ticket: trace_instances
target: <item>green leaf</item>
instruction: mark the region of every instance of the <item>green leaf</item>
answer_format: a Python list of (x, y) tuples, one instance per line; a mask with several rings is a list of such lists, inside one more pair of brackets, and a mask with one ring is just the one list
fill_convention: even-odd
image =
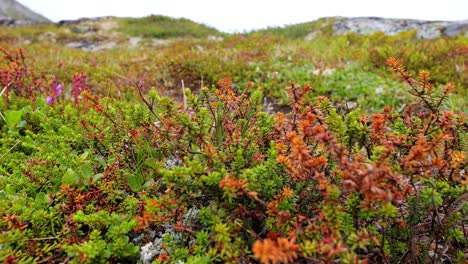
[(10, 130), (12, 130), (20, 123), (23, 112), (22, 110), (8, 110), (6, 111), (5, 112), (5, 120), (7, 125)]
[(94, 174), (93, 169), (89, 163), (86, 163), (80, 167), (82, 177), (88, 181), (89, 181)]
[(141, 191), (144, 180), (142, 176), (140, 175), (129, 175), (127, 178), (129, 187), (130, 187), (132, 191), (137, 192)]
[(71, 185), (75, 184), (77, 181), (77, 175), (75, 171), (69, 168), (68, 168), (64, 175), (62, 177), (62, 184)]
[(144, 163), (145, 165), (154, 169), (157, 169), (159, 167), (158, 164), (158, 160), (154, 158), (150, 158), (146, 159)]
[(36, 195), (36, 199), (35, 199), (37, 203), (46, 204), (48, 202), (48, 198), (46, 194), (42, 192), (41, 192)]
[(213, 263), (213, 262), (210, 257), (211, 256), (190, 256), (187, 260), (186, 264), (206, 264)]
[(20, 121), (18, 125), (16, 127), (22, 128), (26, 126), (26, 122), (27, 121), (24, 120)]
[(97, 173), (99, 174), (95, 174), (92, 178), (92, 182), (94, 183), (96, 182), (104, 176), (102, 173)]
[(89, 155), (89, 151), (85, 151), (85, 152), (81, 154), (79, 158), (80, 158), (81, 161), (86, 161)]
[(53, 187), (53, 192), (55, 193), (59, 192), (62, 184), (64, 184), (64, 183), (57, 181)]
[(100, 165), (102, 168), (106, 168), (107, 166), (106, 160), (101, 156), (97, 156), (95, 159)]

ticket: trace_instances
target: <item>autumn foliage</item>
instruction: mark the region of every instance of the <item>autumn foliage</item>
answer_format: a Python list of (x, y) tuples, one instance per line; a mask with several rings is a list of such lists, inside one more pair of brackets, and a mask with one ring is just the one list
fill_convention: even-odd
[[(2, 134), (11, 139), (2, 141), (10, 146), (4, 155), (10, 157), (0, 172), (13, 175), (2, 179), (0, 234), (1, 258), (6, 263), (15, 263), (21, 260), (42, 263), (134, 263), (146, 257), (157, 263), (392, 263), (463, 262), (467, 247), (466, 204), (468, 200), (466, 116), (446, 108), (445, 101), (455, 88), (451, 83), (439, 88), (431, 82), (429, 71), (421, 71), (416, 79), (408, 73), (398, 59), (390, 58), (387, 63), (413, 97), (402, 109), (385, 108), (373, 114), (357, 109), (339, 113), (331, 100), (324, 96), (309, 98), (314, 87), (290, 82), (288, 86), (288, 112), (265, 113), (262, 88), (251, 82), (240, 88), (229, 78), (220, 79), (212, 88), (202, 87), (196, 94), (187, 88), (180, 103), (162, 96), (149, 84), (139, 80), (132, 87), (139, 103), (122, 99), (121, 95), (103, 96), (93, 90), (86, 73), (74, 74), (68, 90), (58, 96), (58, 79), (37, 75), (25, 65), (22, 51), (2, 51), (5, 58), (0, 65), (0, 87), (6, 87), (1, 105), (7, 117), (1, 124)], [(154, 250), (149, 253), (142, 248)]]

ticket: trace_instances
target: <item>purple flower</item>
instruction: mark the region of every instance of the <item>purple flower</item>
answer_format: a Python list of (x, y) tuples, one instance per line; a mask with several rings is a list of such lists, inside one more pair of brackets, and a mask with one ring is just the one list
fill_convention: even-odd
[(51, 96), (47, 96), (46, 101), (46, 103), (50, 105), (53, 101), (53, 98)]
[(63, 89), (63, 85), (62, 84), (58, 84), (60, 85), (57, 85), (53, 92), (53, 98), (56, 99), (57, 99), (57, 98), (60, 94)]
[(190, 118), (191, 117), (195, 114), (195, 111), (194, 110), (190, 108), (190, 109), (187, 110), (187, 112)]
[(64, 85), (60, 84), (56, 86), (55, 90), (58, 94), (59, 93), (63, 90), (63, 86)]

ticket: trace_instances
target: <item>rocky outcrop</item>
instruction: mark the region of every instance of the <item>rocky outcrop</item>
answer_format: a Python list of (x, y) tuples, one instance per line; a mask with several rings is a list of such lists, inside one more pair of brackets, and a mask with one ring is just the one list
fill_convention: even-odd
[(34, 12), (28, 8), (14, 0), (0, 0), (0, 25), (12, 26), (21, 25), (35, 24), (50, 23), (50, 20), (43, 16)]
[(0, 16), (0, 25), (7, 26), (14, 25), (15, 21), (14, 19), (8, 17)]
[(362, 34), (371, 34), (380, 31), (388, 35), (394, 35), (406, 31), (417, 30), (417, 38), (432, 39), (444, 36), (450, 37), (462, 34), (468, 34), (468, 20), (462, 21), (430, 21), (407, 19), (392, 19), (373, 17), (359, 17), (357, 18), (337, 18), (333, 26), (335, 34), (355, 33)]

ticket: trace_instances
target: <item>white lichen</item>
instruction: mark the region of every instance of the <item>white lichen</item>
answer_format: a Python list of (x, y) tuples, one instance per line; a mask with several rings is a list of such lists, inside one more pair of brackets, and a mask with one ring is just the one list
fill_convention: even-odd
[(168, 157), (164, 163), (165, 168), (170, 170), (177, 166), (181, 166), (183, 164), (182, 160), (172, 155)]
[(154, 242), (150, 242), (145, 245), (141, 247), (140, 258), (143, 264), (150, 264), (155, 258), (157, 256), (161, 253), (162, 238), (158, 238), (160, 239), (155, 239)]

